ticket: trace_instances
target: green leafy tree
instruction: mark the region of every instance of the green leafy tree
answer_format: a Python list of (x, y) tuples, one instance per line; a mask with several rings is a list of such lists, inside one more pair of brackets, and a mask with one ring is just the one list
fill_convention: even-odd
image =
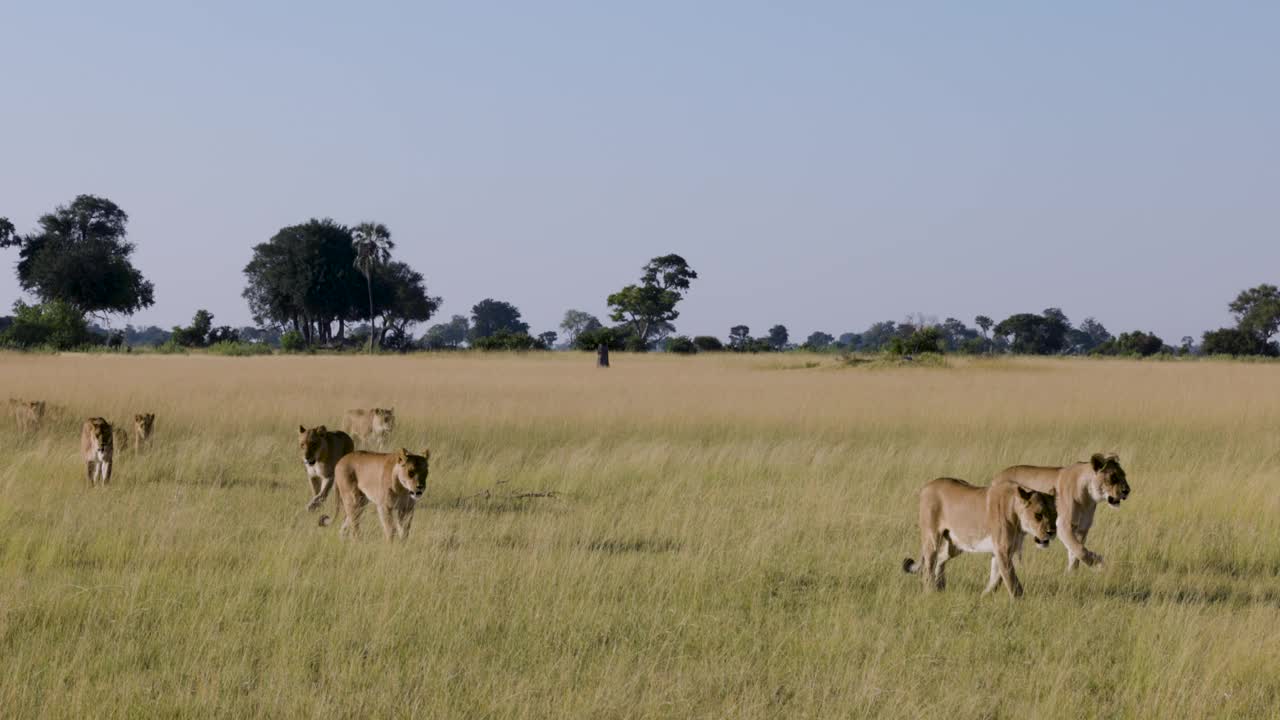
[(834, 338), (831, 334), (820, 331), (816, 331), (810, 334), (803, 345), (805, 349), (813, 351), (819, 351), (827, 349), (834, 342)]
[(724, 345), (719, 339), (713, 336), (696, 336), (691, 340), (700, 352), (718, 352), (724, 350)]
[(993, 330), (996, 335), (1007, 338), (1011, 337), (1010, 346), (1013, 352), (1021, 354), (1038, 354), (1043, 355), (1059, 353), (1066, 348), (1067, 336), (1070, 326), (1065, 315), (1057, 308), (1049, 308), (1040, 315), (1029, 313), (1015, 314), (997, 324)]
[(664, 344), (665, 350), (670, 353), (679, 354), (695, 354), (699, 351), (697, 345), (687, 336), (680, 335), (667, 338)]
[(423, 345), (429, 349), (453, 349), (458, 347), (467, 340), (470, 323), (467, 317), (462, 315), (453, 315), (449, 322), (435, 325), (428, 329), (423, 338)]
[(521, 312), (511, 303), (487, 298), (473, 306), (469, 338), (474, 346), (476, 341), (504, 331), (509, 334), (528, 333), (529, 325), (521, 320)]
[(566, 311), (559, 328), (565, 333), (566, 342), (572, 347), (578, 335), (583, 332), (597, 330), (602, 327), (601, 323), (594, 315), (580, 310), (571, 309)]
[(1206, 355), (1259, 356), (1268, 356), (1273, 357), (1280, 356), (1280, 346), (1275, 342), (1261, 342), (1256, 334), (1239, 328), (1222, 328), (1217, 330), (1206, 331), (1202, 336), (1201, 352)]
[(989, 332), (995, 323), (989, 316), (979, 315), (975, 317), (974, 321), (983, 334), (984, 337), (989, 337)]
[(46, 346), (59, 350), (67, 350), (100, 342), (100, 337), (92, 334), (81, 310), (65, 301), (53, 300), (38, 304), (29, 304), (19, 301), (14, 304), (14, 316), (8, 326), (0, 335), (0, 343), (21, 347), (33, 347)]
[(553, 347), (558, 339), (558, 333), (554, 331), (546, 331), (537, 335), (536, 338), (542, 345), (549, 349)]
[(774, 349), (780, 351), (785, 349), (789, 341), (789, 332), (785, 326), (779, 324), (770, 328), (767, 339), (770, 346)]
[(154, 304), (154, 288), (133, 265), (131, 259), (135, 246), (126, 239), (127, 214), (110, 200), (90, 195), (79, 195), (69, 204), (39, 218), (37, 231), (24, 236), (15, 234), (12, 222), (0, 218), (0, 247), (19, 247), (19, 258), (16, 268), (20, 286), (45, 302), (58, 301), (72, 307), (82, 314), (130, 314)]
[(355, 266), (357, 256), (351, 230), (329, 219), (313, 219), (305, 223), (282, 228), (268, 241), (253, 247), (253, 257), (244, 270), (247, 284), (243, 293), (256, 323), (290, 326), (302, 336), (307, 345), (344, 340), (345, 323), (367, 315), (366, 295), (368, 288), (362, 273)]
[(1241, 292), (1229, 305), (1229, 309), (1236, 316), (1238, 329), (1252, 334), (1263, 344), (1268, 342), (1280, 327), (1280, 290), (1275, 285), (1263, 284)]
[(175, 326), (172, 331), (171, 336), (172, 341), (181, 347), (203, 347), (209, 344), (208, 338), (213, 327), (213, 315), (205, 309), (198, 309), (193, 318), (191, 325), (187, 327)]
[[(377, 266), (372, 275), (376, 315), (381, 322), (381, 327), (375, 331), (379, 345), (392, 349), (404, 349), (409, 342), (411, 325), (428, 321), (439, 308), (442, 298), (430, 296), (427, 292), (423, 276), (403, 262), (387, 262)], [(397, 339), (392, 348), (389, 342), (391, 336)]]
[(675, 308), (698, 275), (681, 256), (674, 254), (654, 258), (644, 266), (640, 285), (628, 285), (606, 298), (611, 310), (611, 319), (616, 322), (624, 322), (631, 326), (636, 340), (633, 344), (638, 349), (643, 349), (678, 317), (679, 313)]
[(389, 261), (391, 251), (394, 247), (390, 232), (385, 224), (373, 222), (364, 222), (357, 225), (352, 232), (352, 240), (356, 253), (353, 263), (364, 275), (367, 288), (369, 308), (368, 318), (370, 325), (369, 353), (373, 353), (374, 305), (372, 275), (374, 268)]
[(1079, 354), (1086, 354), (1112, 340), (1112, 336), (1100, 322), (1090, 316), (1084, 320), (1078, 328), (1070, 329), (1067, 334), (1067, 344), (1070, 351)]
[(738, 352), (746, 351), (751, 343), (750, 328), (745, 325), (737, 325), (730, 328), (728, 347), (731, 350)]

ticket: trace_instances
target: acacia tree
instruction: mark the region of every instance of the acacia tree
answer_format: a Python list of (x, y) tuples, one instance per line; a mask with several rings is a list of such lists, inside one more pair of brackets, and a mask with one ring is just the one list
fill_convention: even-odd
[(627, 285), (618, 292), (608, 296), (607, 302), (612, 310), (611, 319), (616, 322), (624, 322), (629, 326), (635, 337), (634, 345), (637, 350), (646, 349), (654, 337), (664, 332), (669, 333), (672, 323), (680, 314), (674, 309), (698, 275), (681, 256), (673, 254), (653, 258), (644, 266), (640, 285)]
[(603, 326), (598, 319), (593, 315), (584, 311), (573, 309), (565, 311), (560, 327), (565, 333), (567, 343), (572, 346), (579, 335), (585, 332), (591, 332), (599, 329)]
[(389, 229), (382, 223), (364, 222), (357, 225), (353, 230), (353, 246), (356, 250), (355, 267), (361, 270), (366, 280), (368, 294), (370, 331), (369, 342), (369, 354), (373, 353), (374, 322), (373, 283), (371, 277), (374, 267), (390, 260), (390, 250), (394, 248)]
[(20, 286), (46, 302), (57, 301), (65, 303), (82, 314), (130, 314), (154, 304), (154, 286), (132, 265), (131, 258), (135, 246), (126, 239), (127, 213), (110, 200), (91, 195), (78, 195), (69, 206), (60, 206), (38, 220), (39, 229), (24, 236), (15, 233), (11, 222), (0, 217), (0, 247), (19, 247), (19, 259), (16, 269)]
[(779, 324), (770, 328), (767, 339), (768, 344), (775, 350), (780, 351), (785, 349), (789, 341), (789, 333), (787, 329), (784, 325)]

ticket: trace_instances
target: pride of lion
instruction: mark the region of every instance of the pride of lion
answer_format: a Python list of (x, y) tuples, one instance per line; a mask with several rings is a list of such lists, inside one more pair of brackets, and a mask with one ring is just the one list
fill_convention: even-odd
[[(991, 554), (989, 578), (983, 593), (991, 593), (1002, 585), (1012, 598), (1024, 594), (1015, 566), (1027, 535), (1043, 549), (1057, 536), (1067, 550), (1067, 572), (1075, 571), (1079, 565), (1100, 566), (1104, 557), (1085, 546), (1100, 502), (1116, 508), (1131, 495), (1127, 477), (1116, 455), (1097, 453), (1088, 460), (1061, 467), (1016, 465), (998, 472), (989, 486), (976, 486), (959, 479), (944, 477), (928, 482), (919, 493), (918, 517), (921, 545), (919, 557), (903, 560), (902, 571), (921, 575), (925, 591), (945, 589), (945, 563), (963, 553)], [(306, 510), (316, 511), (335, 487), (335, 514), (344, 514), (339, 536), (356, 536), (360, 514), (370, 504), (375, 506), (386, 540), (406, 539), (415, 507), (427, 490), (430, 450), (415, 454), (403, 448), (394, 453), (356, 450), (357, 441), (382, 447), (389, 443), (396, 422), (393, 408), (347, 409), (342, 420), (343, 430), (330, 430), (324, 425), (298, 427), (298, 446), (311, 490)], [(84, 420), (81, 430), (81, 453), (88, 482), (93, 487), (108, 485), (118, 451), (130, 446), (137, 452), (153, 442), (155, 414), (135, 414), (131, 433), (98, 416)], [(36, 433), (45, 418), (46, 402), (10, 398), (9, 402), (19, 433)], [(320, 525), (329, 525), (331, 518), (322, 515)]]

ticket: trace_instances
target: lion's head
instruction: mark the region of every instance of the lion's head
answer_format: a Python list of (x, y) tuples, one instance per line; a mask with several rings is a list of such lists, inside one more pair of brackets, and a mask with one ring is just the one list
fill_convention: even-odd
[(325, 449), (328, 432), (325, 426), (318, 426), (308, 429), (300, 424), (299, 429), (299, 445), (305, 465), (310, 466), (315, 464)]
[(1119, 463), (1117, 456), (1113, 454), (1105, 455), (1099, 453), (1092, 456), (1090, 463), (1094, 472), (1095, 478), (1091, 486), (1091, 493), (1095, 500), (1104, 500), (1113, 507), (1117, 507), (1130, 495), (1130, 489), (1125, 472)]
[(1039, 547), (1044, 548), (1048, 546), (1056, 534), (1056, 523), (1057, 517), (1055, 499), (1052, 495), (1030, 490), (1018, 484), (1014, 505), (1021, 529), (1032, 536)]
[(154, 413), (144, 413), (134, 415), (134, 424), (135, 430), (141, 439), (145, 440), (149, 438), (153, 431), (155, 417)]
[(104, 418), (92, 418), (88, 421), (91, 434), (96, 444), (99, 461), (110, 461), (113, 454), (113, 431), (111, 426)]
[(425, 493), (429, 471), (430, 449), (425, 450), (419, 455), (413, 455), (406, 449), (402, 448), (397, 452), (394, 474), (397, 483), (406, 489), (416, 502)]
[(389, 435), (394, 431), (395, 423), (395, 419), (394, 408), (372, 408), (372, 431), (376, 434)]

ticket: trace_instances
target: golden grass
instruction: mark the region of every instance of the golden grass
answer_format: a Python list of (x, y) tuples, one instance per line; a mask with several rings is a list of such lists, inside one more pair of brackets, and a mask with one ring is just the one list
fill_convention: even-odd
[[(6, 718), (203, 716), (620, 718), (907, 717), (1275, 717), (1280, 688), (1280, 366), (1265, 364), (1021, 360), (952, 362), (951, 368), (842, 368), (823, 358), (617, 356), (610, 371), (595, 370), (591, 355), (217, 358), (0, 355), (0, 395), (44, 399), (59, 405), (38, 436), (18, 437), (10, 418), (0, 428), (0, 714)], [(1102, 508), (1089, 544), (1107, 557), (1107, 568), (1064, 577), (1063, 546), (1023, 554), (1024, 600), (981, 596), (986, 558), (962, 557), (950, 564), (948, 592), (926, 596), (899, 563), (918, 551), (914, 493), (927, 479), (949, 474), (981, 482), (1009, 463), (1069, 463), (1098, 450), (1119, 452), (1135, 493), (1121, 511)], [(294, 446), (297, 424), (337, 424), (345, 407), (395, 406), (398, 445), (433, 448), (432, 479), (407, 544), (387, 546), (367, 513), (360, 542), (345, 543), (303, 509), (310, 492)], [(78, 457), (78, 422), (90, 413), (121, 420), (143, 410), (159, 414), (153, 451), (120, 459), (110, 489), (89, 492)], [(509, 499), (521, 491), (556, 491), (557, 498)]]

